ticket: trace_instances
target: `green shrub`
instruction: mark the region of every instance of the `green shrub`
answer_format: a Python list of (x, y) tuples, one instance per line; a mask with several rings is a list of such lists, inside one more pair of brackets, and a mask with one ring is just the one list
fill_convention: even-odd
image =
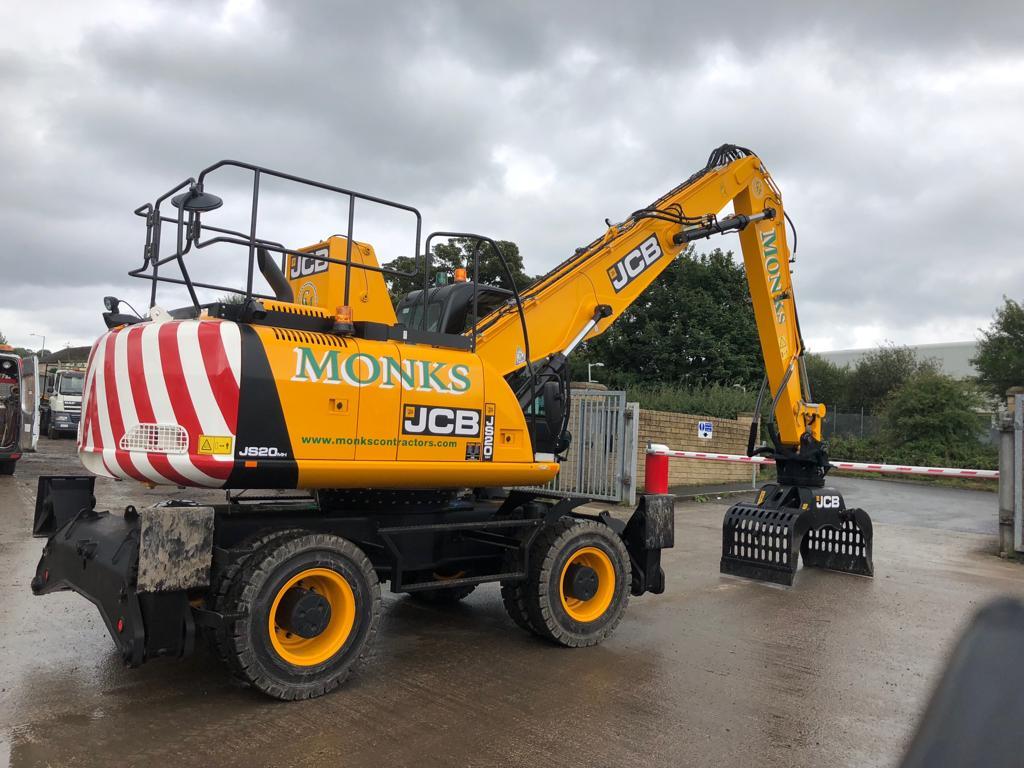
[(637, 401), (643, 409), (673, 412), (712, 417), (734, 419), (741, 413), (749, 413), (753, 411), (756, 400), (756, 392), (747, 392), (742, 389), (717, 385), (710, 385), (702, 387), (682, 388), (670, 386), (631, 386), (626, 388), (628, 399)]
[(829, 440), (829, 456), (835, 460), (921, 466), (943, 466), (985, 469), (996, 469), (998, 465), (998, 449), (994, 446), (986, 445), (975, 440), (952, 447), (939, 443), (922, 441), (893, 445), (881, 439), (849, 437)]
[(835, 438), (830, 441), (830, 455), (839, 459), (913, 465), (963, 467), (990, 469), (997, 468), (998, 452), (994, 446), (983, 444), (979, 438), (984, 432), (987, 416), (976, 411), (981, 399), (975, 386), (970, 382), (957, 380), (929, 369), (923, 369), (912, 375), (886, 398), (879, 413), (883, 427), (877, 436), (866, 438)]

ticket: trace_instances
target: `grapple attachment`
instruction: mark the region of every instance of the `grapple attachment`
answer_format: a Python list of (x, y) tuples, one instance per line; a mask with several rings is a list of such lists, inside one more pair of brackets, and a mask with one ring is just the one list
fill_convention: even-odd
[(830, 488), (813, 488), (784, 485), (766, 485), (761, 489), (756, 502), (738, 502), (727, 511), (723, 524), (723, 545), (720, 569), (722, 573), (791, 586), (802, 554), (805, 567), (816, 567), (868, 576), (873, 576), (872, 551), (872, 525), (869, 515), (861, 509), (846, 509), (841, 494)]

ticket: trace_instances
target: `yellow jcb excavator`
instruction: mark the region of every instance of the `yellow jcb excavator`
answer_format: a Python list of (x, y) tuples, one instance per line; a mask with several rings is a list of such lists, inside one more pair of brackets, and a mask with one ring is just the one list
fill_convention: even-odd
[[(619, 624), (629, 596), (665, 590), (660, 551), (674, 544), (673, 496), (646, 493), (628, 522), (580, 510), (586, 499), (555, 497), (538, 488), (554, 477), (570, 444), (568, 358), (581, 343), (604, 332), (694, 240), (738, 231), (766, 367), (769, 431), (779, 479), (725, 515), (721, 568), (727, 573), (791, 584), (800, 553), (806, 565), (871, 575), (871, 524), (863, 510), (847, 510), (839, 493), (822, 487), (829, 463), (820, 435), (825, 408), (813, 402), (804, 370), (781, 195), (758, 156), (729, 144), (713, 151), (705, 167), (649, 206), (633, 213), (520, 293), (494, 241), (470, 233), (438, 232), (423, 238), (420, 213), (408, 206), (245, 163), (222, 160), (135, 211), (147, 224), (142, 266), (130, 273), (151, 282), (148, 316), (123, 313), (116, 297), (105, 299), (108, 332), (93, 345), (86, 376), (77, 450), (93, 475), (143, 483), (227, 489), (226, 503), (209, 506), (180, 500), (116, 515), (96, 509), (92, 477), (42, 477), (36, 504), (34, 533), (48, 538), (31, 588), (37, 594), (72, 588), (96, 604), (127, 665), (191, 652), (198, 627), (239, 678), (278, 699), (310, 698), (337, 687), (374, 638), (380, 618), (380, 584), (434, 603), (459, 601), (481, 583), (498, 582), (508, 615), (522, 628), (563, 646), (600, 643)], [(295, 249), (267, 237), (259, 229), (260, 183), (268, 178), (339, 195), (348, 203), (347, 232)], [(353, 239), (356, 207), (383, 206), (408, 217), (421, 270), (404, 272), (379, 265), (373, 246)], [(232, 229), (216, 218), (223, 200), (207, 189), (222, 170), (252, 178), (248, 230)], [(188, 265), (212, 245), (247, 255), (244, 287), (196, 281)], [(430, 259), (435, 240), (464, 237), (476, 245), (467, 273), (447, 285), (434, 284)], [(506, 288), (480, 283), (477, 272), (484, 249), (504, 268)], [(170, 310), (157, 304), (158, 284), (183, 287), (191, 304)], [(423, 286), (393, 303), (386, 280), (415, 277)], [(200, 302), (199, 291), (237, 292), (239, 302)], [(173, 248), (163, 247), (164, 230), (174, 233)], [(258, 269), (270, 288), (254, 286)], [(734, 213), (717, 217), (731, 201)]]

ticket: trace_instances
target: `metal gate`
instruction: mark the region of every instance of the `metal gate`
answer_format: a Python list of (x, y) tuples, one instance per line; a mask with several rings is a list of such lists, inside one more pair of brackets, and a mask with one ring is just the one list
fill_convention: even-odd
[(571, 409), (568, 429), (572, 436), (572, 441), (556, 477), (546, 485), (530, 487), (569, 497), (584, 497), (633, 506), (636, 502), (636, 472), (638, 456), (637, 439), (639, 407), (637, 403), (627, 403), (625, 391), (573, 390), (571, 394)]

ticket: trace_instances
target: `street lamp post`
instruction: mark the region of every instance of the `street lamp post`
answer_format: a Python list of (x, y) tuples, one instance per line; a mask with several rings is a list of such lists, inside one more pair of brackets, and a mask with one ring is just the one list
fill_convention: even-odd
[(46, 338), (45, 335), (40, 334), (36, 333), (30, 333), (27, 335), (38, 337), (42, 339), (42, 343), (39, 352), (40, 354), (45, 348), (45, 342)]
[(604, 363), (597, 362), (588, 364), (588, 383), (595, 383), (592, 374), (592, 367), (604, 367)]

